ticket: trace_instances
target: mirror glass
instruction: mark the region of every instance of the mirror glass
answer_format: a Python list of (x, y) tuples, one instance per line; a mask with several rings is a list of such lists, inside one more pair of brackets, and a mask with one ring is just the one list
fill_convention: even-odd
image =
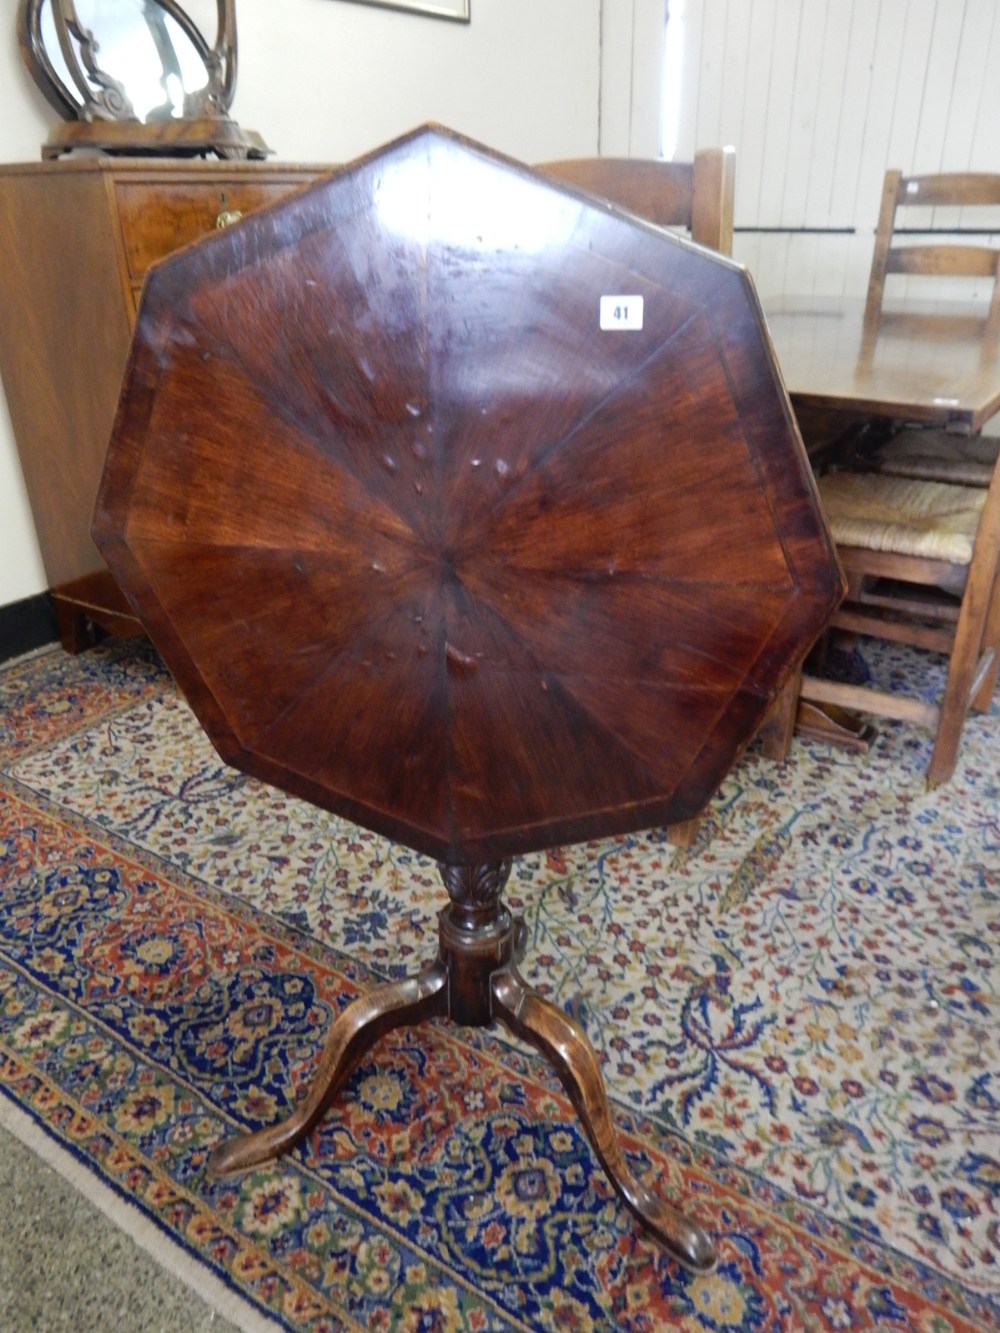
[[(75, 11), (82, 28), (95, 35), (93, 54), (99, 69), (123, 87), (138, 121), (152, 123), (198, 114), (209, 84), (209, 73), (204, 60), (188, 33), (156, 0), (75, 0)], [(77, 88), (61, 50), (49, 0), (43, 0), (40, 16), (42, 37), (53, 69), (68, 90)]]
[(242, 129), (228, 114), (235, 90), (237, 63), (235, 0), (18, 0), (17, 40), (24, 63), (43, 96), (62, 118), (42, 146), (42, 158), (51, 159), (73, 152), (133, 153), (184, 156), (215, 154), (226, 159), (265, 158), (271, 151), (258, 133)]

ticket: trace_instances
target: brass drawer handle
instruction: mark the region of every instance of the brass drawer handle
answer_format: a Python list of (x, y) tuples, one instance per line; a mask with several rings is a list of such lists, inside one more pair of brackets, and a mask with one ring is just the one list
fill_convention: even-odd
[(242, 210), (224, 210), (219, 212), (214, 223), (217, 229), (221, 229), (227, 227), (240, 220), (243, 216)]

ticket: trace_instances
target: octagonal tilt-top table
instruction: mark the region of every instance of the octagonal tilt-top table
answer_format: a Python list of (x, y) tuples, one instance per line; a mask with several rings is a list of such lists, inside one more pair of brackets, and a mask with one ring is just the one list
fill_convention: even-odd
[(628, 1207), (685, 1265), (705, 1271), (715, 1262), (709, 1236), (634, 1177), (616, 1139), (596, 1055), (579, 1026), (525, 985), (517, 969), (521, 928), (501, 899), (513, 855), (690, 818), (704, 806), (840, 600), (841, 576), (749, 278), (737, 266), (440, 129), (427, 127), (157, 266), (147, 279), (95, 516), (94, 539), (222, 757), (236, 767), (437, 859), (448, 893), (437, 957), (423, 972), (356, 1000), (334, 1022), (309, 1094), (282, 1123), (222, 1143), (210, 1162), (215, 1175), (241, 1171), (284, 1152), (313, 1128), (364, 1054), (386, 1030), (437, 1014), (480, 1026), (497, 1019), (553, 1062), (607, 1172)]

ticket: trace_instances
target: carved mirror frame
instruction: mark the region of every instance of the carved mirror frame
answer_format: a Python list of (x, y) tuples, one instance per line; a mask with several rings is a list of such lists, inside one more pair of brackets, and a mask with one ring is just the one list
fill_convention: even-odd
[[(216, 0), (217, 32), (211, 45), (178, 0), (154, 0), (157, 6), (180, 27), (205, 66), (206, 85), (185, 97), (184, 116), (145, 123), (136, 114), (125, 85), (99, 66), (101, 35), (82, 26), (73, 0), (19, 0), (17, 23), (18, 41), (23, 61), (41, 93), (66, 122), (51, 132), (41, 154), (51, 158), (82, 147), (112, 152), (190, 155), (212, 151), (224, 157), (265, 157), (269, 150), (257, 133), (241, 130), (228, 116), (235, 89), (237, 67), (236, 0)], [(47, 48), (42, 23), (48, 4), (60, 54), (72, 81), (70, 87), (53, 63), (53, 54)]]

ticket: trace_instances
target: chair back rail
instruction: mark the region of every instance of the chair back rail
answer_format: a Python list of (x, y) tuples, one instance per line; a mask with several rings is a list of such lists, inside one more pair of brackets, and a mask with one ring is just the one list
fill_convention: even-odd
[(889, 169), (885, 175), (869, 280), (865, 314), (866, 326), (876, 322), (883, 305), (886, 277), (891, 274), (949, 277), (990, 278), (994, 282), (989, 318), (996, 315), (1000, 248), (966, 243), (953, 226), (919, 225), (919, 240), (907, 240), (898, 225), (900, 214), (911, 208), (943, 207), (966, 208), (1000, 208), (1000, 173), (940, 173), (932, 175), (904, 176), (899, 170)]
[(699, 149), (691, 163), (678, 163), (661, 160), (602, 157), (569, 159), (539, 164), (542, 170), (566, 183), (588, 191), (659, 226), (686, 228), (695, 242), (729, 256), (732, 252), (735, 181), (735, 150), (729, 146)]

